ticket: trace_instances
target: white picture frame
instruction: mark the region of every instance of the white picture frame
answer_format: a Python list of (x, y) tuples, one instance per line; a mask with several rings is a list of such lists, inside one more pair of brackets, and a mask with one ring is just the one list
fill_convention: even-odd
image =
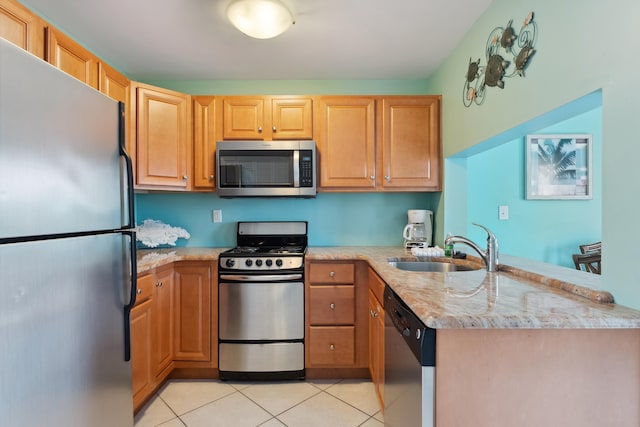
[(526, 168), (526, 200), (533, 200), (545, 199), (550, 200), (584, 200), (593, 198), (592, 191), (593, 172), (592, 165), (592, 134), (532, 134), (526, 136), (525, 146)]

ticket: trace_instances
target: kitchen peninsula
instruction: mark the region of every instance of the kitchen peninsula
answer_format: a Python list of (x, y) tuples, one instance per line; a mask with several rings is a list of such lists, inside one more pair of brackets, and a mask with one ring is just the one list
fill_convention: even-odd
[[(599, 290), (601, 277), (517, 258), (502, 255), (500, 272), (490, 274), (484, 270), (448, 273), (421, 273), (398, 270), (389, 264), (388, 259), (414, 258), (403, 249), (395, 247), (310, 247), (306, 257), (308, 263), (330, 263), (351, 262), (368, 265), (411, 309), (427, 326), (436, 329), (436, 425), (505, 425), (534, 426), (538, 425), (623, 426), (640, 425), (640, 411), (637, 404), (640, 399), (640, 312), (609, 302), (612, 295)], [(176, 248), (139, 251), (139, 275), (172, 263), (187, 261), (215, 261), (222, 248)], [(360, 275), (356, 274), (355, 287), (368, 285), (359, 281)], [(470, 256), (469, 263), (478, 260)]]

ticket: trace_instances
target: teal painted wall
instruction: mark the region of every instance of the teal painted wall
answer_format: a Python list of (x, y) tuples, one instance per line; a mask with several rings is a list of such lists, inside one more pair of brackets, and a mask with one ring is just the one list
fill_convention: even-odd
[[(525, 134), (542, 127), (529, 125), (550, 112), (559, 110), (588, 95), (600, 91), (602, 102), (602, 161), (601, 186), (603, 261), (603, 287), (611, 292), (619, 303), (640, 309), (640, 269), (634, 267), (639, 254), (640, 228), (637, 218), (640, 207), (640, 174), (634, 164), (640, 156), (637, 125), (640, 109), (636, 96), (640, 91), (640, 81), (637, 77), (640, 61), (640, 40), (636, 28), (640, 18), (640, 3), (636, 0), (618, 0), (614, 2), (566, 0), (494, 0), (487, 12), (478, 20), (455, 50), (428, 80), (427, 92), (443, 94), (443, 143), (446, 160), (443, 200), (438, 204), (436, 219), (445, 225), (443, 230), (456, 229), (462, 233), (471, 232), (469, 213), (457, 198), (466, 196), (469, 188), (459, 186), (461, 179), (451, 172), (461, 167), (465, 159), (451, 157), (492, 140), (507, 143), (515, 138), (514, 134)], [(513, 18), (515, 29), (530, 11), (534, 11), (539, 33), (535, 54), (526, 72), (526, 77), (507, 79), (504, 89), (491, 88), (482, 106), (464, 107), (461, 99), (465, 75), (470, 57), (482, 57), (489, 32)], [(548, 127), (558, 120), (545, 123)], [(469, 182), (477, 177), (467, 176)], [(443, 238), (441, 233), (435, 242)]]
[[(466, 187), (468, 191), (467, 216), (469, 221), (485, 225), (499, 237), (500, 252), (573, 268), (571, 255), (578, 252), (578, 245), (601, 240), (601, 113), (601, 107), (556, 124), (536, 131), (543, 134), (560, 133), (585, 133), (593, 135), (592, 154), (594, 159), (592, 172), (593, 182), (591, 200), (525, 200), (525, 135), (502, 144), (495, 148), (473, 155), (466, 159), (467, 175)], [(471, 226), (468, 230), (469, 237), (480, 243), (486, 238), (483, 230)], [(509, 206), (509, 220), (499, 221), (498, 208), (501, 204)]]
[[(194, 193), (162, 194), (136, 194), (136, 213), (138, 225), (145, 219), (156, 219), (168, 224), (186, 229), (191, 235), (190, 239), (179, 239), (176, 246), (207, 247), (225, 247), (236, 246), (236, 221), (296, 221), (301, 220), (309, 222), (309, 244), (315, 246), (402, 246), (402, 230), (407, 221), (407, 209), (432, 209), (432, 195), (425, 193), (356, 193), (350, 194), (320, 193), (313, 199), (277, 198), (244, 198), (224, 199), (210, 193)], [(222, 209), (223, 223), (212, 223), (212, 209)]]

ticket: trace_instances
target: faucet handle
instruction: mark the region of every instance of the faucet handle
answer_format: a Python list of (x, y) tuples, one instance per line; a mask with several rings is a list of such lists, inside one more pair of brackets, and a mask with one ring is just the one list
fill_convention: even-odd
[(483, 229), (487, 232), (488, 236), (488, 240), (495, 241), (496, 241), (496, 237), (493, 232), (492, 232), (486, 227), (480, 224), (471, 222), (473, 223), (472, 224), (479, 227)]

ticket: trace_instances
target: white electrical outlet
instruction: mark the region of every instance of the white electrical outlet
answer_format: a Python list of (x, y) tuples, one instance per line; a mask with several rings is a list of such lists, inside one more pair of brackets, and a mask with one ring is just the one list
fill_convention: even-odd
[(213, 210), (212, 213), (212, 218), (214, 223), (221, 223), (222, 221), (222, 210)]
[(499, 208), (499, 220), (508, 220), (509, 218), (509, 207), (506, 205), (500, 205)]

